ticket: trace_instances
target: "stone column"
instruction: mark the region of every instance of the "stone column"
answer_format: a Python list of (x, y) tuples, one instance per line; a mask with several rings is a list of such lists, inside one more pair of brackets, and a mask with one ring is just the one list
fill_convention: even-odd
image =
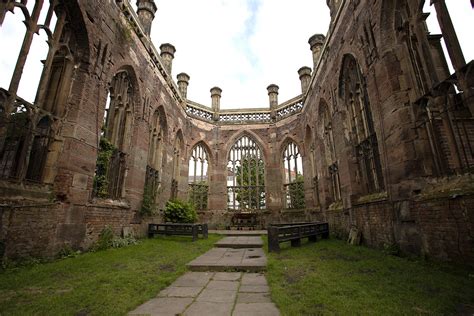
[(299, 78), (301, 82), (302, 95), (303, 93), (304, 95), (307, 91), (311, 82), (311, 75), (312, 71), (310, 67), (308, 67), (304, 66), (298, 70)]
[(212, 109), (214, 113), (213, 119), (214, 121), (218, 121), (219, 117), (220, 107), (220, 102), (222, 91), (223, 90), (218, 87), (214, 87), (210, 90), (211, 94), (212, 104)]
[(276, 119), (276, 109), (278, 105), (278, 95), (279, 87), (275, 84), (270, 84), (267, 88), (269, 99), (269, 105), (271, 113), (271, 119), (274, 120)]
[(184, 73), (181, 73), (177, 75), (177, 81), (178, 87), (182, 97), (185, 99), (187, 99), (187, 91), (189, 83), (190, 77), (188, 74)]
[(157, 7), (154, 1), (155, 0), (137, 0), (137, 14), (140, 22), (144, 29), (145, 33), (149, 36), (151, 32), (151, 26), (153, 21), (155, 17), (155, 14), (157, 10)]
[(161, 53), (160, 54), (162, 61), (167, 72), (171, 75), (172, 73), (172, 62), (174, 58), (174, 55), (176, 51), (175, 47), (172, 44), (166, 43), (160, 46)]
[(326, 39), (324, 35), (322, 34), (316, 34), (312, 36), (311, 36), (309, 40), (308, 41), (311, 50), (313, 54), (313, 68), (315, 69), (317, 65), (318, 61), (320, 57), (321, 51)]

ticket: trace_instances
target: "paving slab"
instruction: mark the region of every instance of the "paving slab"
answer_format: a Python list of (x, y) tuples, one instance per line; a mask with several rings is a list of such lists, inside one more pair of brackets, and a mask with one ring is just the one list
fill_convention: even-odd
[(276, 307), (274, 303), (237, 303), (233, 312), (233, 316), (275, 316), (280, 315), (278, 308)]
[(202, 286), (200, 287), (204, 287), (210, 280), (213, 277), (214, 273), (210, 272), (189, 272), (178, 278), (173, 284), (173, 286), (197, 287)]
[(217, 316), (230, 316), (232, 311), (233, 306), (233, 302), (231, 303), (226, 303), (204, 302), (195, 302), (185, 311), (184, 315), (195, 316), (210, 316), (208, 315)]
[(216, 247), (227, 248), (261, 248), (263, 245), (263, 241), (261, 237), (259, 236), (227, 236), (229, 237), (225, 237), (217, 242), (214, 246)]
[(193, 298), (155, 298), (143, 304), (133, 311), (127, 315), (141, 315), (164, 316), (175, 316), (176, 314), (180, 314), (184, 312), (187, 306), (193, 302)]
[(268, 293), (269, 291), (269, 287), (266, 285), (241, 285), (239, 292), (254, 293)]
[(267, 281), (264, 274), (258, 273), (245, 273), (242, 278), (241, 284), (244, 285), (268, 285)]
[(242, 275), (242, 273), (240, 272), (216, 272), (213, 277), (213, 280), (228, 281), (237, 281), (241, 279)]
[(187, 267), (192, 271), (214, 271), (218, 272), (225, 271), (244, 271), (259, 272), (265, 270), (267, 261), (265, 254), (261, 248), (244, 248), (240, 249), (226, 248), (214, 248), (187, 264)]
[(169, 286), (169, 287), (161, 291), (158, 296), (161, 297), (187, 297), (194, 298), (203, 290), (204, 286), (196, 287), (174, 286)]
[(271, 302), (271, 298), (269, 293), (243, 293), (239, 292), (237, 296), (237, 303), (269, 303)]
[(233, 291), (237, 291), (237, 290), (239, 286), (239, 282), (235, 281), (225, 281), (217, 280), (213, 280), (211, 281), (210, 281), (206, 288), (209, 289), (222, 290)]
[(199, 295), (196, 299), (197, 302), (204, 302), (225, 303), (232, 303), (236, 300), (237, 291), (223, 290), (213, 289), (209, 289), (205, 288)]

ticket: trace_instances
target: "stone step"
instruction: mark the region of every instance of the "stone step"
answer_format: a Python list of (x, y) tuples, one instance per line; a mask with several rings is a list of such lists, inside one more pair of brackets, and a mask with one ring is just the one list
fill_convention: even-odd
[(213, 272), (234, 271), (243, 271), (258, 272), (265, 271), (267, 260), (262, 248), (242, 248), (238, 249), (230, 248), (214, 248), (187, 264), (188, 269), (191, 271), (209, 271)]
[(230, 236), (258, 236), (267, 235), (267, 230), (209, 230), (209, 234), (214, 234)]
[(262, 248), (263, 246), (263, 242), (260, 236), (227, 236), (220, 240), (214, 245), (215, 247), (224, 248), (235, 248), (233, 249), (242, 248)]

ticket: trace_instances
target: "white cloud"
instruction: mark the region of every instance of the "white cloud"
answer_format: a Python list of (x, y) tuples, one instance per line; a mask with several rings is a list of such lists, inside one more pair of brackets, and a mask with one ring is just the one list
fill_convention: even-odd
[(158, 10), (152, 29), (152, 38), (157, 48), (161, 43), (169, 42), (176, 46), (177, 51), (173, 65), (173, 78), (180, 72), (186, 72), (191, 76), (188, 97), (192, 100), (206, 105), (210, 104), (210, 87), (217, 86), (223, 89), (221, 104), (223, 108), (268, 107), (268, 98), (266, 87), (273, 82), (280, 86), (280, 103), (301, 93), (297, 70), (302, 66), (312, 66), (312, 58), (307, 40), (314, 33), (326, 33), (329, 22), (329, 13), (324, 1), (304, 0), (294, 0), (290, 6), (287, 0), (249, 0), (245, 1), (225, 0), (209, 0), (205, 1), (185, 0), (157, 0)]

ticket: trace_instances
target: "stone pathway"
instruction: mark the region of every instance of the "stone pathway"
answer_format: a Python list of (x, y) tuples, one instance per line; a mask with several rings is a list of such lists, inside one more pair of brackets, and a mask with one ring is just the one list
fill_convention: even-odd
[[(269, 316), (280, 315), (276, 305), (271, 302), (267, 280), (262, 272), (266, 267), (266, 257), (261, 247), (263, 243), (260, 237), (226, 237), (216, 244), (220, 248), (214, 248), (189, 263), (188, 267), (191, 271), (178, 278), (174, 283), (159, 293), (157, 297), (143, 304), (128, 315), (160, 315), (173, 316), (177, 315), (216, 316), (222, 315)], [(241, 248), (249, 244), (254, 248)], [(256, 247), (260, 244), (260, 248)]]

